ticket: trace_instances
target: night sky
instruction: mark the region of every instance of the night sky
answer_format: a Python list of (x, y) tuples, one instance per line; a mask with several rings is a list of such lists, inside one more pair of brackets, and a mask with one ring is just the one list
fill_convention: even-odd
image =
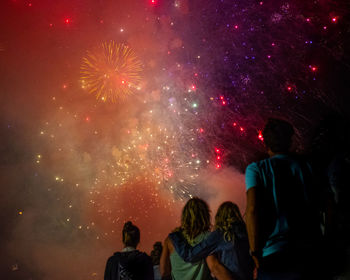
[(0, 216), (1, 274), (3, 279), (102, 279), (106, 260), (114, 252), (121, 249), (121, 228), (128, 219), (141, 228), (141, 249), (149, 253), (154, 242), (163, 241), (169, 232), (178, 225), (182, 206), (191, 197), (198, 196), (208, 201), (214, 214), (219, 204), (227, 199), (236, 202), (244, 213), (245, 204), (244, 183), (244, 170), (247, 164), (265, 155), (261, 131), (267, 118), (273, 116), (289, 120), (296, 128), (295, 150), (306, 153), (311, 138), (321, 119), (333, 113), (349, 119), (349, 76), (350, 4), (346, 1), (321, 0), (317, 1), (163, 0), (59, 0), (2, 0), (0, 6), (0, 87), (1, 179)]

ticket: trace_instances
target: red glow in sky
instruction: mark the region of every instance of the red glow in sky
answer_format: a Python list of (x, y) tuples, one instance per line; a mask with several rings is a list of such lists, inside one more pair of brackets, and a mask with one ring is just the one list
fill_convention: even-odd
[[(202, 192), (202, 185), (211, 192), (203, 192), (207, 200), (245, 200), (244, 177), (239, 171), (255, 157), (255, 151), (263, 149), (262, 121), (272, 112), (296, 120), (301, 136), (327, 107), (345, 112), (342, 96), (334, 97), (349, 71), (340, 60), (346, 57), (346, 10), (323, 4), (332, 0), (319, 1), (322, 5), (304, 4), (314, 8), (303, 11), (302, 0), (276, 7), (268, 1), (234, 1), (229, 5), (197, 0), (95, 1), (69, 0), (61, 1), (3, 0), (1, 7), (5, 24), (1, 25), (0, 56), (4, 63), (2, 81), (5, 92), (2, 109), (3, 125), (1, 129), (5, 142), (3, 158), (6, 187), (1, 194), (4, 202), (8, 201), (2, 216), (6, 226), (3, 230), (12, 234), (5, 255), (9, 267), (8, 274), (23, 278), (74, 279), (101, 278), (108, 255), (122, 249), (121, 230), (125, 221), (132, 220), (141, 230), (141, 249), (149, 253), (155, 241), (163, 241), (171, 230), (180, 224), (181, 207), (188, 197), (187, 191), (194, 195)], [(101, 94), (89, 94), (82, 67), (85, 58), (96, 54), (96, 66), (103, 68), (101, 46), (111, 41), (129, 46), (142, 63), (141, 82), (136, 83), (131, 75), (121, 71), (116, 74), (106, 66), (107, 79), (101, 79), (102, 84), (138, 93), (114, 103)], [(223, 195), (224, 188), (213, 188), (220, 183), (231, 195)], [(20, 271), (11, 271), (11, 264), (18, 265)], [(32, 258), (25, 258), (26, 251), (33, 251)], [(241, 188), (238, 193), (233, 177)], [(34, 222), (38, 227), (34, 232), (31, 226)], [(63, 257), (64, 263), (56, 262)], [(21, 177), (16, 173), (21, 168)]]

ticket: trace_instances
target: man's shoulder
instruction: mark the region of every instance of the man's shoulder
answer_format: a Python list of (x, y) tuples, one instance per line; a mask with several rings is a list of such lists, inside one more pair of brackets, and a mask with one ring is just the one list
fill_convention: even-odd
[(270, 158), (265, 158), (267, 159), (263, 159), (256, 161), (255, 161), (249, 164), (246, 168), (246, 173), (253, 172), (257, 172), (262, 168), (267, 165), (268, 161), (269, 163)]
[(120, 260), (120, 252), (115, 252), (114, 254), (107, 259), (107, 263), (106, 266), (111, 268), (118, 264)]
[(146, 262), (152, 262), (152, 259), (147, 253), (136, 250), (135, 253), (137, 254), (138, 258)]
[(147, 254), (138, 250), (134, 250), (134, 251), (120, 253), (120, 257), (119, 258), (117, 257), (114, 259), (118, 260), (118, 259), (123, 263), (132, 263), (145, 264), (152, 263), (152, 258)]
[(121, 255), (121, 252), (115, 252), (113, 255), (108, 258), (108, 261), (111, 260), (119, 259)]
[(247, 166), (248, 169), (248, 167), (253, 168), (257, 168), (264, 165), (272, 160), (274, 158), (268, 157), (266, 158), (254, 161)]
[(253, 162), (248, 165), (247, 164), (246, 171), (248, 170), (251, 170), (258, 169), (259, 163), (261, 161), (255, 161)]
[(254, 162), (256, 166), (261, 167), (279, 164), (284, 164), (293, 165), (297, 164), (298, 165), (311, 165), (311, 162), (308, 156), (301, 155), (297, 154), (277, 154), (277, 155), (255, 162)]
[(151, 260), (151, 258), (147, 253), (138, 251), (140, 252), (140, 256), (142, 256), (142, 258), (146, 259)]

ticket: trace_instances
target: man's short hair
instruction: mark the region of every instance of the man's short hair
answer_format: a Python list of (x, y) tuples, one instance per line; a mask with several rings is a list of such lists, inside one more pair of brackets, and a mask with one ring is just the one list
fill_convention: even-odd
[(284, 152), (288, 152), (290, 148), (292, 140), (292, 136), (294, 135), (294, 130), (292, 125), (288, 122), (284, 120), (274, 118), (270, 118), (267, 122), (263, 131), (263, 136), (265, 145), (273, 152), (276, 153)]

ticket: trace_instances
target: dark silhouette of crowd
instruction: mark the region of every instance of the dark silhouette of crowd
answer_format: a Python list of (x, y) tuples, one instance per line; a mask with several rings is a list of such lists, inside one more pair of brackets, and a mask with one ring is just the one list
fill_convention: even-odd
[(197, 197), (188, 200), (182, 211), (180, 226), (168, 235), (163, 244), (159, 242), (155, 243), (150, 257), (136, 249), (140, 239), (140, 230), (130, 222), (125, 223), (122, 233), (124, 248), (108, 259), (105, 272), (104, 280), (131, 279), (174, 279), (178, 280), (221, 279), (241, 280), (258, 279), (265, 280), (284, 279), (289, 280), (322, 279), (339, 280), (350, 279), (349, 267), (350, 263), (350, 217), (349, 190), (347, 176), (350, 172), (350, 160), (348, 124), (342, 119), (333, 117), (322, 123), (308, 155), (297, 155), (291, 151), (294, 132), (293, 126), (285, 120), (269, 118), (263, 131), (263, 136), (268, 155), (265, 159), (248, 164), (245, 172), (246, 184), (247, 206), (244, 219), (237, 205), (231, 201), (223, 202), (217, 211), (213, 228), (211, 225), (210, 209), (205, 201)]

